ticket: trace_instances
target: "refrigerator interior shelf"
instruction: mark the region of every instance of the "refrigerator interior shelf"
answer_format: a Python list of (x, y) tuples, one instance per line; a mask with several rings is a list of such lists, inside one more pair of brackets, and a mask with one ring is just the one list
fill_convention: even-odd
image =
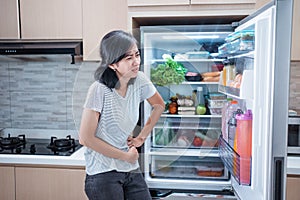
[[(204, 59), (204, 58), (202, 59), (174, 59), (174, 61), (179, 62), (191, 62), (189, 63), (196, 62), (222, 62), (225, 60), (223, 59), (208, 59), (210, 58)], [(163, 63), (167, 60), (161, 59), (155, 59), (151, 60), (152, 65), (154, 63)]]
[(170, 114), (162, 114), (161, 117), (165, 117), (180, 118), (220, 118), (223, 116), (219, 115), (195, 115), (197, 114), (193, 115), (186, 115)]
[(242, 54), (238, 54), (228, 57), (228, 59), (236, 58), (240, 58), (244, 57), (253, 58), (254, 60), (254, 51), (250, 51), (245, 53), (244, 51)]
[(162, 171), (158, 171), (151, 173), (152, 178), (153, 177), (160, 178), (167, 178), (186, 179), (202, 179), (200, 180), (206, 179), (210, 179), (215, 180), (219, 179), (224, 180), (224, 172), (222, 171), (213, 172), (215, 173), (214, 175), (212, 171), (210, 175), (209, 173), (206, 175), (198, 175), (196, 170), (195, 167), (191, 168), (187, 168), (187, 167), (185, 168), (174, 168), (171, 170), (167, 168), (162, 169)]
[(251, 185), (251, 157), (242, 157), (237, 153), (232, 148), (222, 137), (220, 137), (219, 142), (219, 153), (220, 157), (224, 163), (224, 164), (231, 174), (240, 185)]
[(213, 157), (207, 156), (203, 157), (195, 156), (179, 156), (181, 157), (175, 156), (166, 155), (164, 156), (152, 156), (152, 161), (150, 165), (151, 173), (150, 171), (152, 177), (171, 178), (175, 178), (186, 179), (184, 178), (193, 179), (219, 178), (228, 178), (224, 176), (226, 171), (224, 165), (219, 157)]
[(190, 156), (203, 157), (207, 156), (212, 157), (219, 157), (218, 150), (217, 148), (212, 148), (194, 149), (175, 149), (157, 148), (151, 148), (149, 155), (154, 156), (161, 155), (166, 156)]
[(219, 83), (217, 82), (207, 82), (199, 81), (201, 82), (196, 81), (192, 81), (188, 82), (189, 81), (185, 81), (180, 84), (196, 85), (216, 85)]
[[(203, 126), (203, 127), (195, 125), (194, 123), (193, 125), (189, 126), (173, 125), (168, 127), (168, 128), (173, 129), (193, 129), (197, 128), (199, 131), (199, 129), (206, 130), (215, 130), (217, 131), (221, 128), (217, 127), (211, 127)], [(167, 128), (163, 125), (158, 125), (156, 126), (154, 127), (156, 128)]]

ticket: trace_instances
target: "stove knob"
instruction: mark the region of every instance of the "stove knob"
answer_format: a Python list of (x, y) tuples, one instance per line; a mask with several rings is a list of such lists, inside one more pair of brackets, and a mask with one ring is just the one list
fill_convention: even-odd
[(30, 152), (31, 154), (35, 154), (36, 150), (35, 144), (32, 144), (30, 147)]
[(22, 148), (21, 147), (17, 147), (16, 149), (16, 153), (19, 154), (22, 152)]

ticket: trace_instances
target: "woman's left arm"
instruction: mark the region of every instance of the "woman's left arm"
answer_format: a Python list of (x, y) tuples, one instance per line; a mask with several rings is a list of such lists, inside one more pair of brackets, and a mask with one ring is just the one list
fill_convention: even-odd
[(147, 99), (147, 100), (152, 107), (153, 108), (151, 113), (145, 125), (142, 129), (138, 136), (135, 138), (129, 138), (128, 141), (128, 145), (131, 146), (140, 147), (144, 142), (148, 136), (159, 119), (162, 113), (165, 109), (165, 104), (161, 96), (157, 91), (153, 96)]

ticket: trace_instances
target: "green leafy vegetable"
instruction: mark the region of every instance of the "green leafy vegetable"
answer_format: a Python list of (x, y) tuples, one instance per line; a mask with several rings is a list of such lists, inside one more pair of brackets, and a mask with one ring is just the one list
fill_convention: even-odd
[(182, 83), (185, 79), (185, 75), (187, 71), (187, 70), (182, 64), (175, 61), (171, 58), (166, 58), (166, 60), (164, 64), (158, 64), (156, 68), (151, 68), (151, 81), (155, 84), (159, 86), (162, 86), (174, 84), (178, 84)]

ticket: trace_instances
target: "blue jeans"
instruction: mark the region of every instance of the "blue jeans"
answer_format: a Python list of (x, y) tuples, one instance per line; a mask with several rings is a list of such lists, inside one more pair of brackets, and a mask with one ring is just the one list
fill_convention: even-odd
[(150, 200), (152, 199), (146, 183), (140, 171), (139, 170), (135, 170), (130, 172), (123, 172), (111, 171), (94, 175), (86, 175), (85, 184), (85, 191), (89, 199), (90, 200)]

